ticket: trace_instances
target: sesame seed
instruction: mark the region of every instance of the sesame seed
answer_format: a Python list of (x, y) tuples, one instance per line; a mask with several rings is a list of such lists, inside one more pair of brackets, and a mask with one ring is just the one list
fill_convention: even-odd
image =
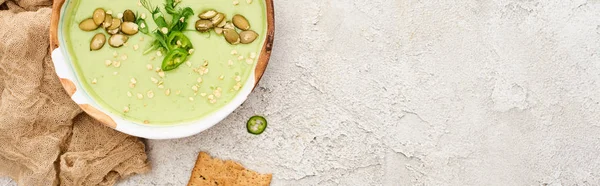
[(122, 17), (123, 19), (123, 13), (118, 13), (117, 18), (121, 19)]
[(180, 90), (176, 90), (175, 94), (178, 95), (182, 92)]
[(253, 62), (253, 60), (251, 59), (246, 59), (246, 63), (248, 64), (252, 64)]
[(217, 91), (221, 92), (222, 90), (222, 88), (221, 87), (217, 87), (216, 90)]
[(212, 104), (216, 103), (216, 100), (214, 99), (212, 99), (208, 101)]
[(140, 41), (144, 41), (144, 37), (140, 37)]
[(194, 101), (194, 98), (193, 97), (189, 97), (190, 102), (191, 101)]
[(256, 54), (257, 53), (254, 52), (250, 53), (250, 57), (251, 59), (255, 59), (256, 58)]
[(186, 61), (185, 64), (189, 67), (191, 67), (192, 63), (190, 61)]
[(123, 43), (123, 46), (127, 47), (128, 45), (127, 41), (126, 43)]
[(130, 81), (131, 83), (136, 84), (137, 82), (137, 80), (135, 78), (131, 78)]
[(113, 66), (118, 68), (119, 67), (121, 66), (121, 62), (119, 61), (113, 61)]
[(163, 71), (159, 71), (161, 72), (158, 72), (158, 75), (161, 77), (165, 77), (165, 73)]
[(209, 71), (209, 69), (207, 68), (204, 69), (204, 74), (207, 74)]
[(112, 14), (112, 12), (113, 11), (110, 10), (106, 11), (106, 14)]
[(95, 77), (91, 82), (92, 84), (96, 84), (97, 83), (97, 79)]
[(162, 52), (161, 51), (157, 51), (156, 54), (156, 55), (160, 57), (161, 55), (162, 57)]
[(197, 80), (198, 83), (202, 83), (203, 81), (204, 80), (200, 77), (198, 77)]
[(150, 64), (147, 64), (146, 67), (148, 70), (152, 70), (153, 68), (154, 67)]
[(171, 92), (170, 89), (166, 89), (165, 91), (165, 95), (168, 96), (169, 96)]
[(200, 93), (200, 96), (204, 97), (208, 94), (205, 93)]
[(254, 1), (251, 0), (246, 0), (247, 3), (250, 4)]
[(124, 114), (125, 113), (129, 112), (129, 107), (127, 106), (125, 106), (123, 110)]
[(239, 3), (239, 1), (238, 0), (234, 0), (233, 3), (233, 5), (238, 5)]
[(123, 60), (127, 60), (128, 56), (124, 54), (121, 56), (122, 61)]
[(220, 75), (219, 78), (221, 80), (225, 79), (224, 78), (224, 75)]
[(146, 14), (144, 13), (141, 14), (141, 19), (146, 19)]
[(215, 97), (219, 98), (221, 95), (221, 93), (220, 92), (216, 92), (214, 93)]
[(208, 99), (214, 99), (214, 95), (210, 94), (212, 95), (208, 95)]
[(132, 83), (130, 83), (129, 86), (131, 88), (135, 88), (136, 84)]
[(151, 81), (156, 84), (158, 83), (158, 80), (156, 78), (152, 77), (150, 77)]
[(142, 121), (145, 123), (143, 124), (147, 124), (151, 123), (147, 120)]
[(147, 92), (147, 97), (149, 98), (153, 98), (154, 96), (154, 92), (151, 90)]
[(235, 79), (235, 81), (239, 82), (240, 80), (241, 82), (241, 77), (240, 76), (236, 76)]
[(134, 51), (137, 51), (139, 49), (139, 45), (136, 44), (134, 45), (133, 46)]
[(182, 16), (179, 20), (181, 21), (179, 22), (184, 22), (185, 20), (184, 16), (183, 18)]
[(191, 54), (196, 50), (193, 49), (189, 49), (188, 53)]
[(244, 58), (244, 56), (240, 56), (242, 55), (238, 56), (238, 60), (243, 60)]
[(141, 23), (140, 26), (140, 28), (145, 28), (147, 26), (143, 23)]
[(195, 84), (193, 87), (192, 85), (192, 91), (193, 89), (196, 93), (198, 90), (198, 88)]
[(128, 97), (132, 97), (132, 93), (129, 91), (128, 90), (127, 95)]
[(156, 72), (160, 72), (161, 70), (161, 68), (160, 67), (156, 67), (155, 70)]
[(237, 50), (232, 50), (231, 53), (231, 55), (235, 55), (238, 54)]
[(164, 85), (158, 85), (159, 90), (160, 89), (163, 89), (164, 87)]
[(163, 34), (167, 34), (168, 32), (168, 28), (164, 27), (162, 29), (161, 27), (161, 31)]
[(136, 94), (138, 95), (136, 95), (138, 99), (143, 99), (144, 95), (143, 97), (143, 94), (139, 93)]
[(204, 61), (203, 66), (206, 67), (208, 66), (208, 61)]
[(182, 42), (179, 40), (177, 40), (176, 43), (179, 47), (180, 46), (182, 45)]
[(113, 75), (118, 75), (118, 72), (116, 70), (114, 73), (113, 71)]
[(164, 83), (162, 80), (160, 82), (159, 80), (157, 84), (159, 85), (163, 85)]
[(105, 63), (106, 66), (110, 66), (112, 63), (112, 61), (110, 60), (106, 60)]
[(118, 55), (118, 54), (115, 50), (113, 53), (114, 58), (115, 57), (119, 56)]
[(231, 66), (233, 65), (233, 61), (232, 60), (228, 60), (228, 65)]

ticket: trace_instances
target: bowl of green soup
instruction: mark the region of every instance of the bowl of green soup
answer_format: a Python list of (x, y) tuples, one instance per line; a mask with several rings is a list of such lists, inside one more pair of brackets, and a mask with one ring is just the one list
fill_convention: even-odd
[(53, 9), (51, 32), (52, 59), (58, 76), (67, 93), (87, 113), (105, 125), (127, 134), (152, 139), (167, 139), (191, 136), (209, 128), (221, 121), (243, 103), (261, 78), (270, 57), (274, 33), (273, 0), (66, 0), (56, 0)]

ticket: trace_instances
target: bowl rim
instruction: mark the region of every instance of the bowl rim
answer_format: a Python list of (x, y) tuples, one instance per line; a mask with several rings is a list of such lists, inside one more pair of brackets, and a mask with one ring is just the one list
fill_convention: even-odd
[(273, 45), (274, 31), (274, 17), (273, 4), (272, 0), (265, 0), (267, 24), (267, 30), (257, 62), (255, 65), (255, 70), (251, 72), (248, 79), (236, 96), (226, 105), (201, 118), (192, 121), (184, 122), (173, 125), (149, 125), (126, 120), (119, 116), (113, 114), (102, 107), (88, 94), (81, 84), (79, 76), (75, 72), (71, 62), (67, 50), (60, 49), (59, 44), (65, 44), (62, 32), (63, 23), (61, 22), (68, 4), (71, 0), (54, 0), (50, 31), (50, 48), (56, 73), (59, 77), (61, 83), (63, 87), (72, 100), (78, 104), (82, 110), (105, 125), (116, 130), (131, 135), (151, 139), (170, 139), (187, 137), (201, 132), (217, 124), (230, 114), (244, 102), (261, 79), (268, 63)]

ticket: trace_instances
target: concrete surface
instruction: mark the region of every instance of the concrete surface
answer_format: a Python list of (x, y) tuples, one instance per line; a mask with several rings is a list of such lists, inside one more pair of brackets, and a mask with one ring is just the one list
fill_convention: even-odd
[[(473, 1), (421, 0), (358, 0), (350, 1), (276, 0), (276, 43), (270, 65), (260, 85), (243, 106), (216, 127), (190, 138), (165, 141), (147, 141), (153, 169), (151, 173), (122, 181), (119, 185), (186, 185), (198, 151), (205, 151), (220, 158), (237, 160), (251, 169), (274, 174), (274, 185), (599, 185), (600, 179), (600, 0), (485, 0)], [(245, 131), (244, 122), (254, 114), (265, 115), (271, 125), (263, 135), (253, 136)], [(7, 181), (0, 181), (0, 185), (12, 185)]]

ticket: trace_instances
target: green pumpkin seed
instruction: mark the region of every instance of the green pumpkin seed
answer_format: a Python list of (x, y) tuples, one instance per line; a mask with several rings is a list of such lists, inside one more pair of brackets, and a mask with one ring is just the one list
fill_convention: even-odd
[(227, 21), (226, 20), (222, 20), (224, 21), (220, 21), (222, 22), (218, 24), (217, 27), (222, 28), (226, 25)]
[(120, 34), (115, 34), (110, 37), (108, 42), (111, 47), (118, 48), (124, 45), (125, 42), (127, 42), (128, 38), (127, 36)]
[(224, 29), (223, 32), (223, 34), (227, 42), (234, 45), (240, 43), (240, 35), (233, 29)]
[(111, 24), (107, 29), (109, 30), (113, 30), (119, 28), (121, 24), (121, 20), (117, 18), (113, 18)]
[(233, 16), (232, 21), (234, 25), (238, 28), (242, 30), (246, 30), (250, 29), (250, 25), (248, 21), (244, 16), (237, 14)]
[(213, 25), (217, 25), (223, 21), (225, 20), (225, 15), (222, 13), (218, 13), (218, 14), (214, 16), (211, 20), (213, 24)]
[(124, 11), (123, 16), (123, 22), (135, 22), (136, 19), (135, 14), (130, 10), (128, 9)]
[(215, 33), (219, 35), (223, 34), (223, 28), (217, 28), (219, 27), (215, 28), (214, 29)]
[(93, 19), (91, 18), (89, 18), (84, 20), (79, 24), (79, 28), (82, 30), (87, 31), (92, 31), (97, 29), (98, 27), (99, 26), (95, 24)]
[(209, 10), (205, 11), (199, 14), (198, 17), (202, 19), (210, 19), (214, 17), (218, 14), (218, 12), (214, 10)]
[(196, 20), (195, 26), (196, 30), (200, 31), (201, 32), (205, 32), (210, 30), (214, 26), (212, 22), (208, 20), (198, 20), (197, 22)]
[(104, 20), (103, 24), (102, 22), (102, 27), (105, 28), (107, 28), (111, 26), (113, 18), (112, 19), (112, 15), (108, 14), (106, 14)]
[(226, 22), (225, 26), (222, 28), (227, 29), (235, 29), (235, 28), (234, 24), (228, 21), (229, 22)]
[(93, 51), (101, 49), (104, 45), (106, 41), (106, 38), (104, 34), (100, 33), (97, 33), (92, 39), (90, 43), (90, 51)]
[(240, 42), (243, 44), (248, 44), (253, 42), (258, 36), (258, 35), (255, 31), (249, 30), (245, 31), (243, 31), (239, 34), (240, 36)]
[(107, 33), (111, 34), (112, 35), (119, 33), (120, 30), (121, 29), (118, 28), (110, 30), (106, 29)]
[(100, 8), (97, 8), (93, 13), (93, 14), (92, 18), (95, 24), (98, 25), (102, 24), (104, 22), (106, 13), (105, 13), (104, 9)]
[(129, 35), (133, 35), (139, 32), (139, 27), (136, 23), (130, 22), (123, 22), (121, 25), (121, 31), (125, 34)]

